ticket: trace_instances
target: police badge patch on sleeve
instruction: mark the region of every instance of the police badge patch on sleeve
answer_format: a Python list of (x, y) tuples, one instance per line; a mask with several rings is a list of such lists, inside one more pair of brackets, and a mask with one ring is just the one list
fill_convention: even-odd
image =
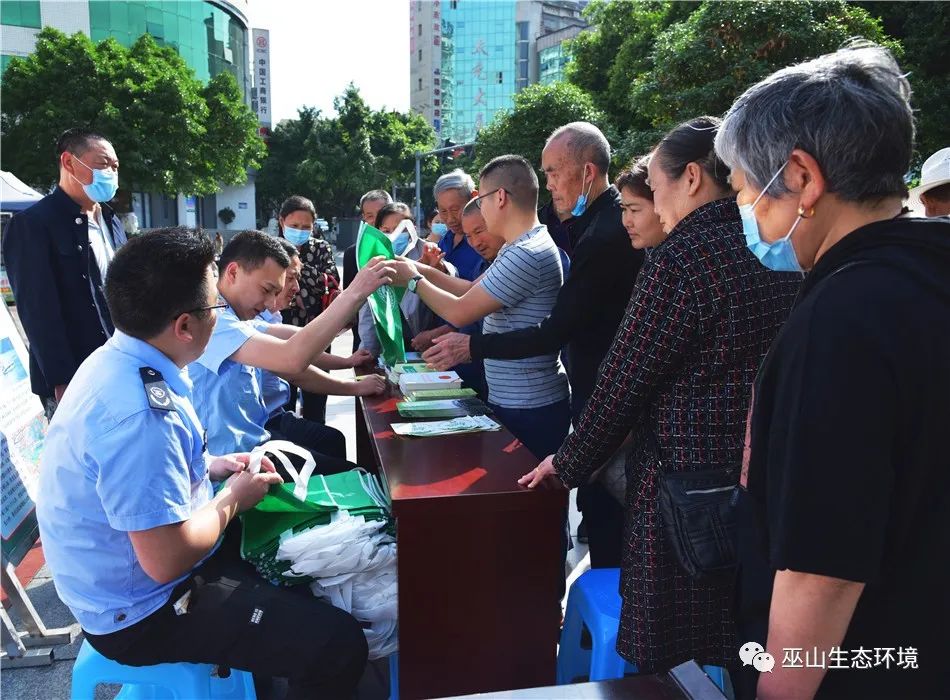
[(143, 367), (139, 370), (149, 404), (153, 409), (169, 411), (176, 410), (167, 385), (161, 373), (149, 367)]

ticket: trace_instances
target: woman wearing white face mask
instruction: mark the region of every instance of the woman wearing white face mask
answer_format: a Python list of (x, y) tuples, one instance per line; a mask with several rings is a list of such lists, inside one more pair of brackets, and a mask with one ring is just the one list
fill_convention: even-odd
[[(297, 247), (302, 265), (299, 276), (300, 288), (292, 304), (281, 313), (285, 323), (302, 327), (317, 317), (340, 289), (339, 273), (334, 260), (332, 247), (328, 242), (313, 235), (313, 227), (316, 220), (316, 210), (311, 200), (295, 194), (284, 201), (279, 212), (278, 225), (279, 235)], [(325, 395), (302, 392), (302, 418), (324, 424), (327, 399)], [(292, 387), (290, 411), (296, 409), (296, 387)]]
[[(661, 495), (673, 477), (697, 479), (686, 493), (718, 493), (727, 499), (738, 478), (751, 384), (757, 368), (785, 318), (800, 280), (765, 270), (745, 246), (740, 219), (725, 167), (712, 150), (719, 119), (701, 116), (676, 127), (664, 137), (651, 154), (644, 179), (641, 162), (618, 181), (632, 245), (650, 249), (596, 385), (573, 432), (556, 452), (520, 481), (531, 487), (550, 474), (572, 487), (582, 483), (631, 436), (626, 468), (626, 522), (620, 591), (623, 602), (616, 650), (644, 673), (664, 671), (691, 657), (703, 665), (735, 667), (739, 664), (730, 608), (733, 593), (727, 545), (711, 549), (706, 543), (728, 541), (717, 519), (688, 536), (710, 557), (691, 557), (668, 532), (675, 526), (662, 511)], [(657, 216), (630, 211), (652, 205)], [(652, 192), (637, 193), (636, 182), (647, 184)]]
[[(748, 666), (737, 684), (739, 698), (945, 698), (950, 677), (945, 661), (948, 602), (946, 583), (933, 559), (950, 550), (950, 472), (947, 468), (946, 435), (950, 417), (950, 224), (947, 220), (910, 218), (901, 211), (913, 149), (914, 120), (907, 78), (887, 49), (859, 44), (774, 73), (749, 89), (730, 108), (716, 138), (716, 151), (731, 167), (748, 246), (768, 269), (807, 271), (801, 293), (757, 376), (746, 455), (738, 498), (740, 579), (737, 611), (741, 643), (759, 643), (776, 659), (774, 670), (759, 676)], [(789, 647), (828, 652), (827, 663), (780, 663)], [(839, 659), (863, 648), (875, 658), (866, 668), (850, 659), (844, 672)]]

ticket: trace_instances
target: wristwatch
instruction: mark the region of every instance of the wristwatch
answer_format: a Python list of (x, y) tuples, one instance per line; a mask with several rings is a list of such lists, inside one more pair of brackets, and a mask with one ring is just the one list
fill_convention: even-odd
[(423, 275), (416, 275), (409, 280), (407, 284), (408, 291), (415, 293), (416, 291), (418, 281), (423, 279)]

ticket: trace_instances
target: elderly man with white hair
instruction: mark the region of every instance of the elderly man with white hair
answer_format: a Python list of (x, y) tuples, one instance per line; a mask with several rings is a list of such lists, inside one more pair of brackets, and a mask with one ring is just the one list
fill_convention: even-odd
[(460, 169), (456, 169), (439, 177), (433, 188), (433, 193), (436, 200), (438, 213), (448, 230), (437, 244), (445, 256), (445, 259), (457, 269), (460, 278), (470, 281), (477, 279), (483, 261), (481, 257), (468, 243), (462, 227), (462, 211), (476, 190), (473, 178)]
[[(856, 45), (777, 72), (748, 89), (727, 112), (714, 143), (718, 154), (730, 168), (748, 246), (766, 268), (805, 274), (802, 289), (756, 380), (740, 487), (737, 493), (739, 566), (737, 620), (741, 642), (761, 644), (773, 659), (737, 680), (739, 698), (946, 698), (950, 675), (945, 659), (950, 608), (945, 577), (934, 564), (950, 551), (950, 479), (946, 443), (950, 402), (950, 222), (901, 215), (915, 133), (909, 83), (890, 52), (875, 45)], [(749, 299), (749, 304), (768, 305), (769, 298)]]

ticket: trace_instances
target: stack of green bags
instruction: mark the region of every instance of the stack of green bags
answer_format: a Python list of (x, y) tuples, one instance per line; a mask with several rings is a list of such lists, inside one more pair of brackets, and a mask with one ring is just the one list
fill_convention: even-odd
[(376, 477), (359, 468), (349, 471), (327, 476), (312, 475), (307, 483), (306, 500), (302, 501), (294, 495), (295, 485), (290, 483), (274, 485), (258, 505), (241, 516), (242, 526), (241, 554), (244, 559), (253, 565), (265, 579), (280, 585), (296, 585), (310, 583), (314, 578), (295, 574), (292, 570), (292, 562), (279, 560), (277, 553), (281, 541), (317, 527), (328, 525), (336, 512), (345, 511), (352, 516), (361, 516), (366, 521), (379, 521), (379, 531), (394, 535), (389, 500)]

